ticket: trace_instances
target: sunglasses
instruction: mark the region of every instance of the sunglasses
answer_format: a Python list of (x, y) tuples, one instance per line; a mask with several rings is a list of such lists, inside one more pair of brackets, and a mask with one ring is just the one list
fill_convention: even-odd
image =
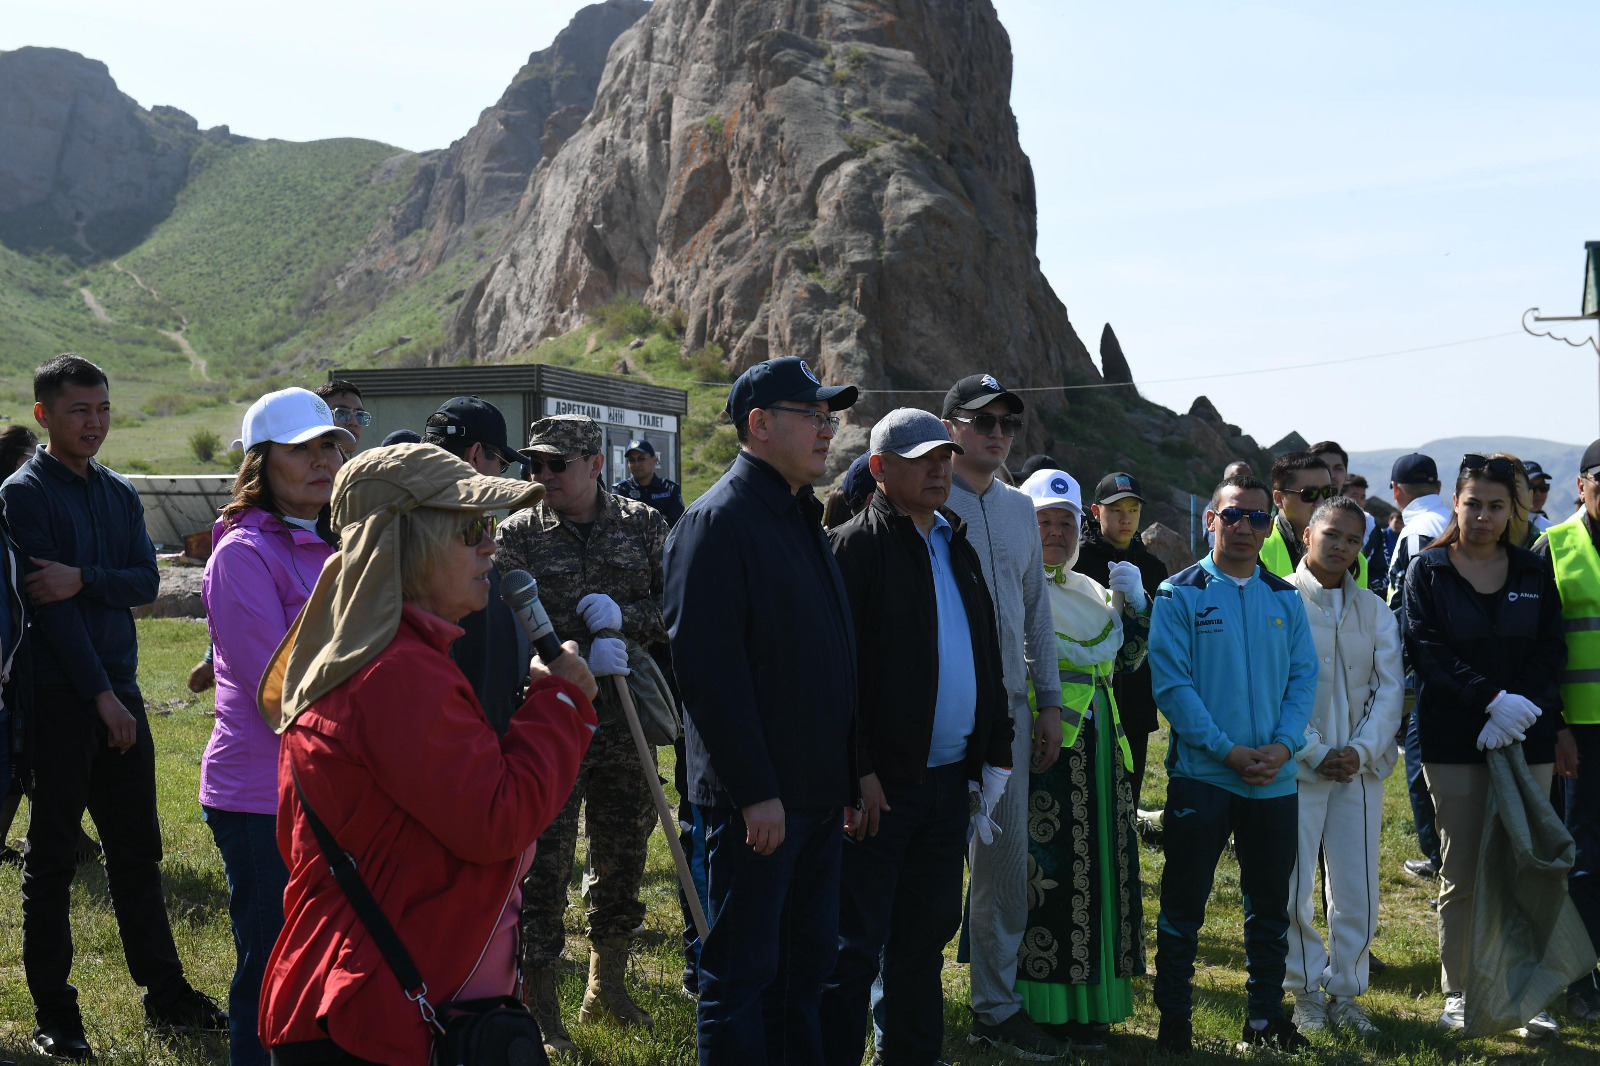
[(1247, 511), (1236, 507), (1227, 507), (1215, 513), (1225, 526), (1234, 526), (1247, 518), (1252, 528), (1258, 532), (1266, 530), (1271, 523), (1272, 517), (1269, 512), (1260, 510)]
[(1480, 454), (1468, 453), (1463, 456), (1460, 468), (1460, 473), (1467, 474), (1485, 471), (1496, 476), (1508, 478), (1514, 477), (1515, 469), (1511, 460), (1506, 458), (1488, 458)]
[(1004, 437), (1014, 437), (1024, 424), (1021, 416), (1011, 415), (998, 416), (985, 412), (970, 416), (951, 415), (952, 419), (970, 425), (974, 430), (983, 435), (991, 434), (997, 425)]
[(479, 546), (486, 535), (493, 540), (497, 527), (497, 519), (491, 515), (485, 515), (473, 520), (463, 527), (461, 534), (463, 542), (469, 548)]
[(1331, 485), (1319, 487), (1312, 486), (1285, 493), (1289, 496), (1297, 496), (1303, 502), (1309, 504), (1332, 498), (1338, 493)]
[(589, 457), (593, 453), (581, 452), (571, 456), (566, 456), (547, 459), (527, 458), (525, 462), (532, 475), (536, 477), (542, 475), (547, 467), (554, 474), (562, 474), (571, 466)]
[(342, 406), (332, 408), (333, 421), (337, 425), (349, 425), (354, 424), (366, 427), (371, 425), (373, 418), (372, 412), (362, 409), (355, 409)]

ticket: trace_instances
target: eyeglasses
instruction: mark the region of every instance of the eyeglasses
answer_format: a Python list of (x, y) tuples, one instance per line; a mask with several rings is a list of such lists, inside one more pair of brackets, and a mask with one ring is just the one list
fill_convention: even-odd
[(1272, 517), (1269, 512), (1260, 510), (1246, 511), (1236, 507), (1227, 507), (1215, 513), (1225, 526), (1235, 526), (1247, 517), (1252, 528), (1258, 532), (1266, 530), (1271, 523)]
[(1015, 415), (998, 416), (985, 412), (969, 416), (951, 415), (953, 420), (968, 424), (977, 432), (983, 435), (992, 433), (997, 424), (1005, 437), (1014, 437), (1023, 425), (1023, 419)]
[(1514, 466), (1510, 459), (1499, 457), (1491, 459), (1477, 453), (1468, 453), (1463, 456), (1460, 468), (1460, 473), (1467, 474), (1486, 470), (1491, 474), (1502, 477), (1510, 478), (1514, 476)]
[(1287, 492), (1286, 495), (1293, 496), (1297, 495), (1302, 502), (1309, 504), (1332, 498), (1338, 493), (1331, 485), (1318, 487), (1308, 486), (1296, 491)]
[(354, 424), (366, 427), (371, 425), (373, 418), (372, 412), (362, 409), (357, 409), (341, 406), (332, 408), (333, 421), (337, 425), (349, 425)]
[(461, 535), (464, 545), (470, 548), (479, 546), (486, 535), (493, 540), (497, 527), (497, 519), (491, 515), (484, 515), (468, 523), (461, 531)]
[(780, 411), (808, 416), (812, 424), (814, 430), (820, 433), (825, 427), (833, 431), (837, 431), (841, 421), (840, 417), (820, 411), (814, 410), (773, 405), (765, 409), (772, 411)]
[(581, 452), (574, 455), (545, 459), (530, 458), (526, 459), (526, 465), (533, 476), (542, 476), (547, 466), (552, 474), (562, 474), (573, 464), (580, 462), (593, 454), (588, 452)]

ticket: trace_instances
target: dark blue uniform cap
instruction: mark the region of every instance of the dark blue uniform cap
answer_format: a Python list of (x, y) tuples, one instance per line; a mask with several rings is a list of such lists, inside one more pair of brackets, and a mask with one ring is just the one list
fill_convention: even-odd
[(645, 439), (638, 439), (630, 442), (625, 450), (625, 456), (629, 453), (636, 451), (642, 452), (653, 457), (657, 455), (656, 450), (651, 442)]
[(759, 363), (742, 373), (731, 388), (725, 408), (735, 424), (743, 424), (750, 411), (786, 401), (795, 402), (826, 402), (829, 410), (840, 410), (853, 406), (859, 392), (854, 385), (823, 386), (806, 362), (796, 357), (784, 357)]
[(1431, 457), (1418, 453), (1409, 453), (1398, 458), (1393, 465), (1391, 475), (1391, 483), (1402, 484), (1432, 483), (1440, 481), (1435, 461)]

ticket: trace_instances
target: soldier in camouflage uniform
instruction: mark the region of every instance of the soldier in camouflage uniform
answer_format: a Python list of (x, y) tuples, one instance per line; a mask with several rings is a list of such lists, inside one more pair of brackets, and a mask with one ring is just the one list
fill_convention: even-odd
[(533, 574), (557, 635), (576, 641), (601, 684), (595, 703), (600, 726), (586, 754), (568, 804), (541, 837), (523, 888), (523, 942), (529, 999), (550, 1048), (560, 1051), (572, 1046), (560, 1018), (553, 970), (564, 946), (564, 915), (577, 835), (580, 804), (587, 802), (586, 822), (592, 878), (588, 890), (588, 934), (591, 941), (590, 977), (579, 1021), (608, 1016), (629, 1024), (650, 1025), (652, 1019), (629, 998), (622, 982), (632, 933), (646, 914), (640, 894), (648, 838), (655, 821), (651, 794), (610, 676), (628, 673), (623, 641), (593, 636), (601, 630), (617, 630), (644, 647), (667, 639), (661, 615), (662, 555), (669, 528), (660, 514), (649, 506), (606, 492), (599, 480), (603, 462), (600, 428), (587, 417), (565, 415), (534, 421), (525, 455), (535, 481), (545, 485), (546, 495), (536, 506), (514, 514), (500, 526), (495, 560), (502, 573), (518, 567)]

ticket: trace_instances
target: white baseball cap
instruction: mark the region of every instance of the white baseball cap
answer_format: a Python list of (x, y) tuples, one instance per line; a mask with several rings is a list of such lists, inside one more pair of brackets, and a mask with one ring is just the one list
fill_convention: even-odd
[(1021, 490), (1033, 499), (1035, 511), (1056, 507), (1068, 509), (1081, 518), (1083, 512), (1080, 487), (1077, 481), (1064, 471), (1057, 469), (1044, 469), (1035, 472), (1022, 483)]
[(260, 443), (268, 441), (286, 444), (299, 444), (330, 432), (335, 432), (341, 443), (354, 447), (357, 443), (350, 431), (334, 425), (331, 411), (325, 401), (306, 388), (292, 387), (264, 395), (252, 404), (244, 418), (242, 439), (234, 442), (235, 446), (247, 450)]

